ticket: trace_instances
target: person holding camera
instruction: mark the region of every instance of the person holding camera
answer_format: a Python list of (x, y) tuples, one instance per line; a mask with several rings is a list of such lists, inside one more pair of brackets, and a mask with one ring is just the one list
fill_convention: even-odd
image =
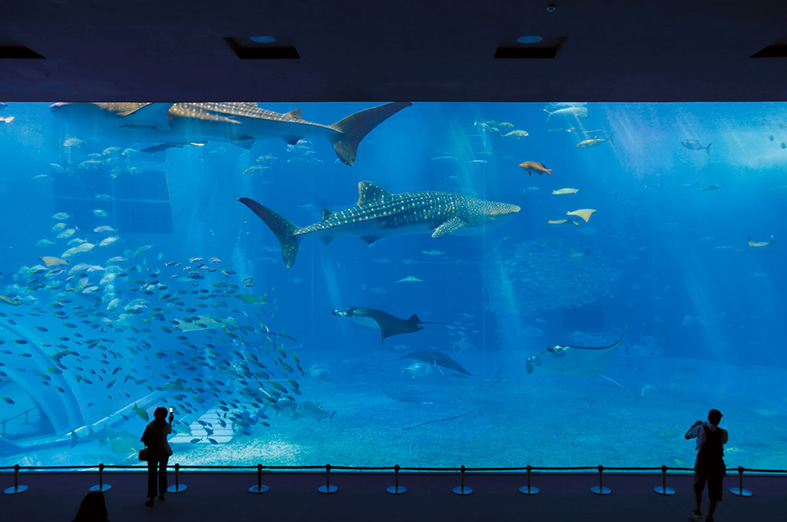
[(726, 430), (718, 427), (722, 414), (718, 409), (710, 409), (708, 416), (708, 423), (697, 420), (685, 434), (685, 440), (696, 438), (697, 457), (695, 463), (695, 474), (694, 487), (696, 503), (696, 509), (692, 511), (692, 518), (699, 520), (702, 516), (701, 509), (702, 495), (706, 482), (708, 486), (709, 507), (706, 521), (712, 522), (717, 503), (722, 500), (723, 478), (726, 473), (726, 468), (723, 458), (723, 446), (728, 440), (728, 434)]
[(158, 474), (158, 482), (159, 500), (164, 502), (167, 488), (167, 468), (168, 458), (174, 453), (167, 441), (167, 437), (172, 431), (172, 423), (174, 419), (173, 408), (169, 409), (169, 422), (167, 422), (167, 409), (159, 406), (154, 413), (154, 420), (148, 424), (140, 440), (145, 444), (147, 451), (148, 473), (148, 499), (144, 504), (153, 507), (157, 489), (157, 472)]

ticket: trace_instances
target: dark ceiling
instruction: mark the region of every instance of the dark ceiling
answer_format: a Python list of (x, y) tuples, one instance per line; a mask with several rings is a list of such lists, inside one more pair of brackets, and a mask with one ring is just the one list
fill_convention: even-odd
[[(547, 1), (379, 0), (298, 0), (260, 1), (8, 0), (2, 4), (0, 23), (0, 101), (414, 101), (676, 101), (787, 100), (787, 42), (787, 1), (767, 0), (586, 0), (556, 1), (551, 13)], [(536, 34), (546, 39), (535, 46), (515, 44), (516, 37)], [(277, 44), (254, 45), (245, 37), (276, 36)], [(262, 55), (254, 59), (241, 59), (227, 40), (237, 37), (241, 54)], [(18, 58), (32, 51), (44, 59)], [(760, 51), (773, 57), (751, 57)], [(495, 58), (497, 52), (515, 57)], [(297, 52), (298, 58), (280, 58)]]

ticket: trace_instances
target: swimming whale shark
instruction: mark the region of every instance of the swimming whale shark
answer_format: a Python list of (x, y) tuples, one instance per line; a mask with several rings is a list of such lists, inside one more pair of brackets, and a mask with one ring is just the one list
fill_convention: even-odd
[[(157, 152), (172, 147), (181, 147), (190, 143), (203, 143), (213, 140), (227, 141), (249, 150), (257, 139), (280, 138), (293, 145), (305, 137), (324, 137), (331, 143), (340, 160), (351, 167), (355, 162), (358, 144), (372, 130), (395, 113), (410, 106), (411, 102), (393, 102), (366, 109), (352, 114), (331, 125), (324, 125), (303, 119), (300, 109), (279, 113), (257, 107), (256, 103), (221, 102), (201, 103), (140, 103), (136, 102), (108, 103), (97, 102), (85, 103), (58, 102), (50, 106), (53, 114), (67, 121), (72, 134), (93, 132), (99, 136), (119, 135), (126, 139), (158, 143), (142, 152)], [(81, 124), (81, 129), (71, 128)]]
[(323, 210), (322, 220), (306, 227), (298, 227), (272, 210), (249, 198), (242, 198), (238, 200), (254, 212), (271, 230), (280, 242), (284, 264), (288, 268), (292, 267), (296, 258), (300, 240), (306, 237), (317, 236), (327, 245), (336, 237), (346, 235), (357, 236), (369, 245), (384, 237), (394, 235), (430, 232), (433, 238), (440, 238), (450, 234), (469, 234), (481, 232), (484, 228), (498, 224), (521, 209), (518, 205), (481, 200), (473, 197), (450, 193), (430, 191), (393, 194), (368, 181), (362, 181), (358, 184), (359, 200), (356, 206), (335, 213), (328, 210)]

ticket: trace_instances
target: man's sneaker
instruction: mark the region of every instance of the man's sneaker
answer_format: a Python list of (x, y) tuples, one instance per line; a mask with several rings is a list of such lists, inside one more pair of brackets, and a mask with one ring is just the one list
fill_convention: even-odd
[(701, 511), (694, 509), (696, 510), (692, 510), (691, 516), (691, 520), (701, 520), (702, 516), (702, 515)]

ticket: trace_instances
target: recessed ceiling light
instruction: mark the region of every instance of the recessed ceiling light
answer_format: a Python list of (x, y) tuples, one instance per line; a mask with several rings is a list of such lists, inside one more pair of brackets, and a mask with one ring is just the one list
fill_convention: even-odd
[(521, 36), (516, 39), (516, 42), (522, 44), (535, 44), (540, 42), (544, 39), (540, 36), (536, 35), (528, 35), (524, 36)]
[(279, 35), (280, 36), (256, 36), (228, 37), (224, 39), (236, 55), (241, 59), (299, 59), (299, 54), (288, 37)]

